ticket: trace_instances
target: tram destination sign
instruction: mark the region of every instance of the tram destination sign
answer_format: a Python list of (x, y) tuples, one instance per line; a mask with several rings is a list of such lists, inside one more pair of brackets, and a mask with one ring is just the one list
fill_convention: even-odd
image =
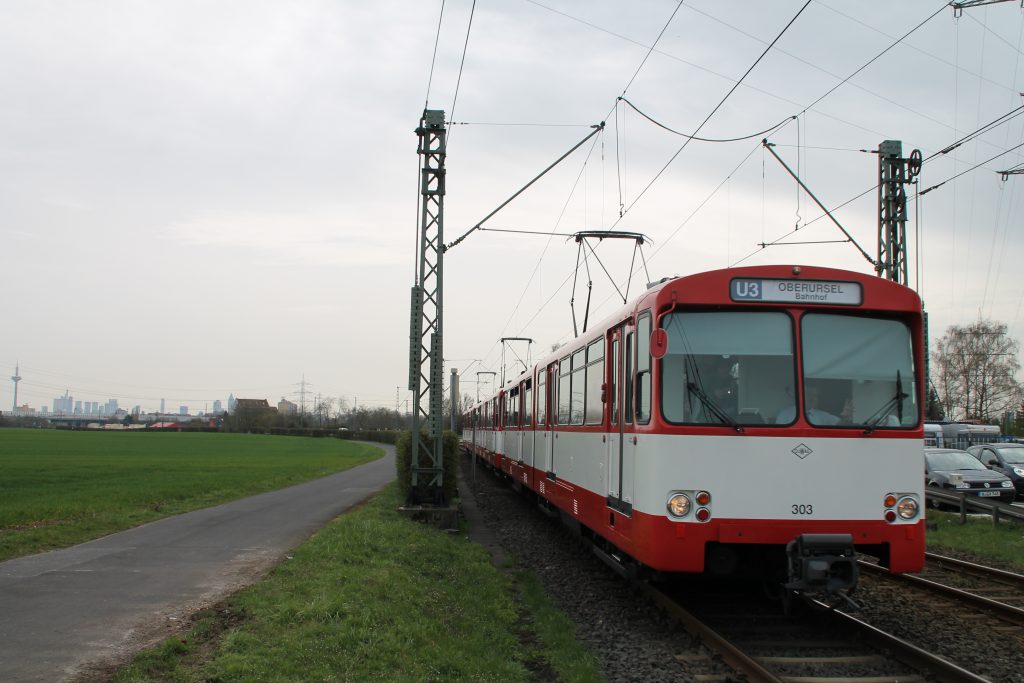
[(861, 285), (855, 282), (790, 279), (736, 278), (730, 282), (730, 296), (733, 301), (744, 302), (774, 302), (833, 305), (860, 305), (864, 301)]

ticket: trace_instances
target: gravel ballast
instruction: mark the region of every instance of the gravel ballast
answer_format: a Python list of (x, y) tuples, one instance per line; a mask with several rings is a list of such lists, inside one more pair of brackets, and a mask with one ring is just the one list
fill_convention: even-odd
[[(470, 494), (475, 513), (471, 523), (481, 528), (472, 536), (490, 548), (499, 566), (509, 559), (538, 575), (550, 599), (576, 624), (578, 639), (598, 657), (609, 681), (671, 682), (694, 681), (696, 676), (728, 672), (722, 663), (709, 657), (709, 651), (651, 605), (554, 520), (542, 514), (535, 504), (481, 465), (474, 474), (470, 457), (463, 456), (463, 497)], [(997, 621), (964, 618), (957, 610), (939, 608), (912, 590), (864, 575), (855, 597), (863, 608), (853, 615), (929, 651), (939, 653), (959, 665), (996, 682), (1024, 683), (1024, 645), (1019, 631), (1008, 631)]]

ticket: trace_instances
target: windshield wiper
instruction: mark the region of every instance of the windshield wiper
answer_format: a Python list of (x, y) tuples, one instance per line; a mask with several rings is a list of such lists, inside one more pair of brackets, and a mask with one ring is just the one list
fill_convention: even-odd
[(694, 382), (690, 381), (686, 383), (689, 392), (697, 396), (703, 406), (715, 417), (719, 419), (722, 423), (727, 424), (732, 427), (738, 432), (744, 432), (743, 428), (729, 415), (709, 396), (699, 387)]
[(891, 398), (877, 411), (866, 421), (864, 434), (870, 434), (878, 426), (880, 422), (888, 416), (891, 409), (895, 406), (899, 423), (902, 424), (903, 414), (903, 403), (904, 399), (908, 398), (909, 394), (902, 392), (902, 385), (901, 374), (899, 370), (896, 371), (896, 394)]

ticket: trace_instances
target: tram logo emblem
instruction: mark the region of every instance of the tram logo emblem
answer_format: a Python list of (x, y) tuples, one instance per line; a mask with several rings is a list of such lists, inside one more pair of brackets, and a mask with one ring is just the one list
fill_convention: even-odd
[(802, 443), (790, 451), (802, 459), (813, 453), (813, 449)]

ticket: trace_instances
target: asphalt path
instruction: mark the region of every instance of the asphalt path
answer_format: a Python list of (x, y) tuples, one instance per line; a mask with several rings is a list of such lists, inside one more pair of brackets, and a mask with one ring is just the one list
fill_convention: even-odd
[(258, 579), (327, 522), (371, 495), (395, 478), (394, 447), (374, 443), (386, 449), (388, 455), (370, 463), (303, 484), (164, 519), (69, 548), (0, 563), (0, 681), (64, 681), (101, 663), (115, 660), (170, 633), (193, 612)]

